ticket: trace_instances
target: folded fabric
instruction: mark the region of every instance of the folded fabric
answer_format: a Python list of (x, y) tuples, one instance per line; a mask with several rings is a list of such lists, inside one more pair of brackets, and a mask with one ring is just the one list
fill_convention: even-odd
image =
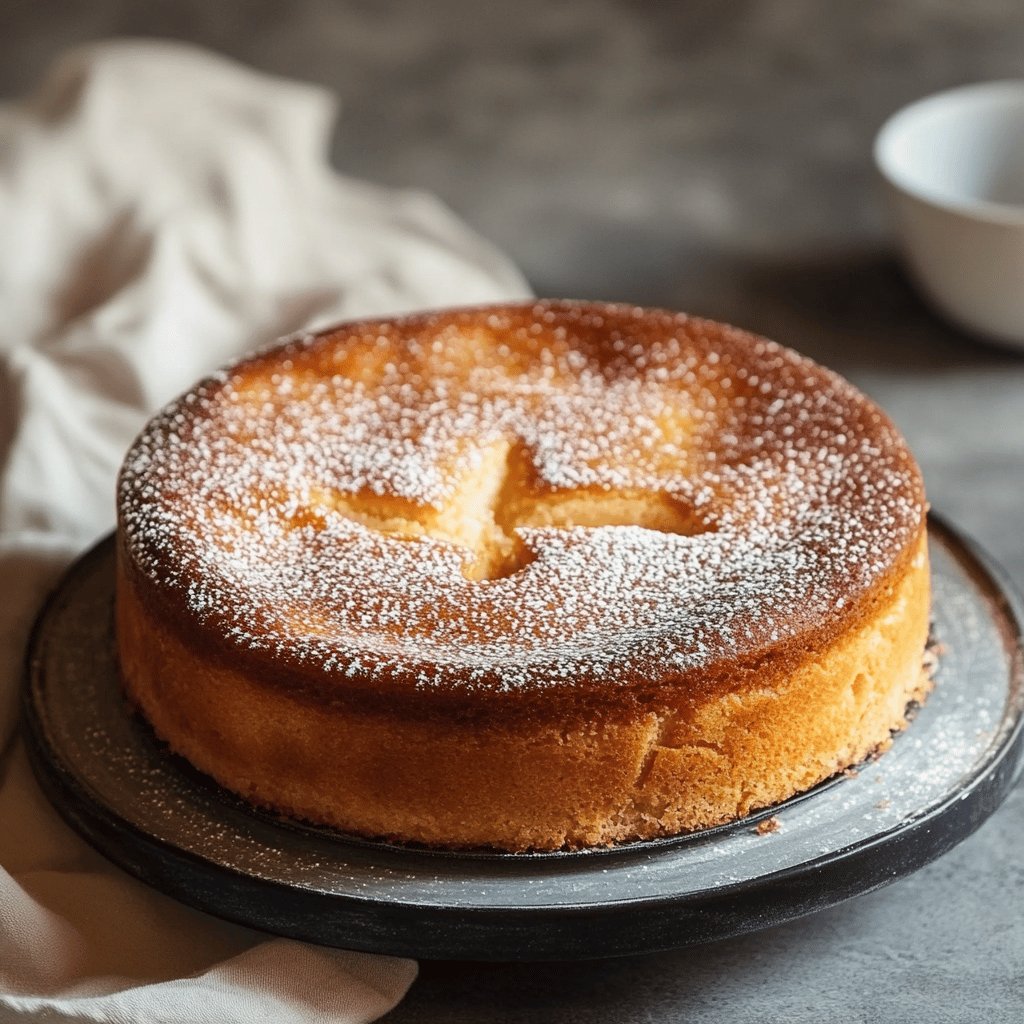
[(217, 56), (173, 43), (131, 42), (94, 45), (63, 57), (31, 100), (0, 109), (0, 520), (0, 749), (0, 1019), (142, 1022), (369, 1021), (398, 1002), (416, 975), (413, 961), (328, 949), (263, 935), (204, 916), (149, 889), (110, 865), (66, 828), (38, 792), (16, 733), (16, 703), (25, 636), (41, 599), (74, 554), (113, 526), (113, 482), (125, 447), (149, 415), (206, 371), (281, 334), (343, 318), (528, 296), (528, 288), (513, 266), (427, 194), (387, 190), (337, 176), (325, 159), (335, 104), (320, 89), (259, 74)]

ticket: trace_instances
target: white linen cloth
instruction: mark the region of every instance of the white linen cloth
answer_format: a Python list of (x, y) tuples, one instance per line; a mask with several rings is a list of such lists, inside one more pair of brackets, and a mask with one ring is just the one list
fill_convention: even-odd
[(208, 53), (171, 43), (98, 43), (59, 60), (34, 98), (0, 109), (0, 750), (0, 1020), (147, 1022), (343, 1022), (373, 1020), (399, 1001), (416, 974), (413, 961), (332, 950), (264, 935), (216, 920), (166, 898), (108, 864), (60, 821), (33, 783), (16, 730), (16, 700), (26, 633), (42, 598), (71, 558), (114, 525), (113, 486), (122, 453), (150, 413), (219, 363), (281, 334), (334, 319), (527, 296), (526, 284), (514, 268), (428, 195), (390, 191), (337, 176), (325, 162), (334, 101), (315, 87), (267, 77)]

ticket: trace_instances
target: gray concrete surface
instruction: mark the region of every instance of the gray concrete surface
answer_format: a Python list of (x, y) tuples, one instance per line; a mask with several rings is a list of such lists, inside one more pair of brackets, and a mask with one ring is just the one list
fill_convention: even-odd
[[(8, 1), (0, 18), (0, 94), (28, 89), (53, 54), (75, 42), (117, 34), (172, 36), (211, 46), (272, 71), (322, 82), (340, 93), (344, 107), (333, 150), (339, 168), (359, 176), (431, 189), (518, 260), (541, 294), (656, 303), (720, 317), (774, 336), (835, 366), (880, 400), (903, 427), (922, 463), (934, 505), (990, 549), (1024, 586), (1024, 359), (981, 346), (933, 318), (908, 287), (893, 256), (869, 157), (871, 136), (889, 111), (945, 85), (1022, 75), (1024, 8), (1014, 0), (832, 0), (738, 0), (733, 3), (523, 0), (513, 5), (386, 0), (152, 4)], [(427, 965), (406, 1001), (388, 1019), (398, 1022), (787, 1022), (1015, 1022), (1024, 1021), (1024, 796), (1019, 789), (996, 816), (961, 847), (910, 879), (814, 918), (710, 948), (608, 963), (516, 966)]]

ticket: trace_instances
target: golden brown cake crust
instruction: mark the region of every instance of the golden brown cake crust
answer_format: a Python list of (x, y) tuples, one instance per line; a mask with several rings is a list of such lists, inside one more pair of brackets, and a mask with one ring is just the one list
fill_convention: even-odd
[[(128, 453), (119, 483), (119, 641), (127, 687), (163, 737), (202, 768), (251, 798), (356, 831), (451, 845), (558, 846), (666, 833), (726, 819), (810, 785), (882, 743), (922, 687), (920, 660), (928, 621), (924, 492), (915, 462), (888, 417), (847, 382), (788, 349), (725, 325), (661, 311), (601, 304), (538, 302), (357, 322), (289, 340), (203, 381), (150, 422)], [(453, 747), (479, 751), (483, 741), (501, 757), (457, 798), (443, 795), (444, 781), (470, 770)], [(807, 740), (738, 748), (715, 737), (715, 729), (783, 729), (788, 720)], [(415, 811), (382, 779), (361, 793), (357, 782), (386, 768), (426, 805)], [(279, 769), (288, 749), (307, 782)], [(582, 779), (597, 769), (608, 781), (600, 794)], [(525, 760), (531, 757), (556, 782), (543, 786)], [(575, 824), (550, 810), (576, 800)], [(860, 696), (836, 706), (835, 686)], [(314, 767), (312, 735), (326, 761)]]

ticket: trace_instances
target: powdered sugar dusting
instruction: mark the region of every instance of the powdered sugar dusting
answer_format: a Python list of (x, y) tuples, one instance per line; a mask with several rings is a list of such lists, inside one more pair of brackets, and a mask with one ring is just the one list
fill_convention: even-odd
[[(131, 561), (196, 622), (241, 648), (279, 654), (320, 669), (341, 687), (359, 679), (508, 690), (600, 682), (608, 686), (700, 668), (720, 658), (763, 650), (828, 621), (887, 572), (918, 533), (924, 499), (915, 463), (889, 421), (846, 382), (785, 349), (732, 329), (676, 315), (617, 306), (540, 303), (345, 325), (322, 335), (298, 337), (208, 379), (153, 419), (128, 454), (120, 481), (120, 524)], [(444, 540), (391, 538), (324, 504), (321, 494), (373, 496), (401, 507), (443, 508), (480, 466), (489, 445), (511, 441), (529, 453), (538, 495), (657, 492), (688, 510), (697, 526), (690, 535), (620, 525), (580, 528), (520, 527), (519, 534), (534, 560), (505, 578), (473, 581), (461, 573), (465, 552)]]

